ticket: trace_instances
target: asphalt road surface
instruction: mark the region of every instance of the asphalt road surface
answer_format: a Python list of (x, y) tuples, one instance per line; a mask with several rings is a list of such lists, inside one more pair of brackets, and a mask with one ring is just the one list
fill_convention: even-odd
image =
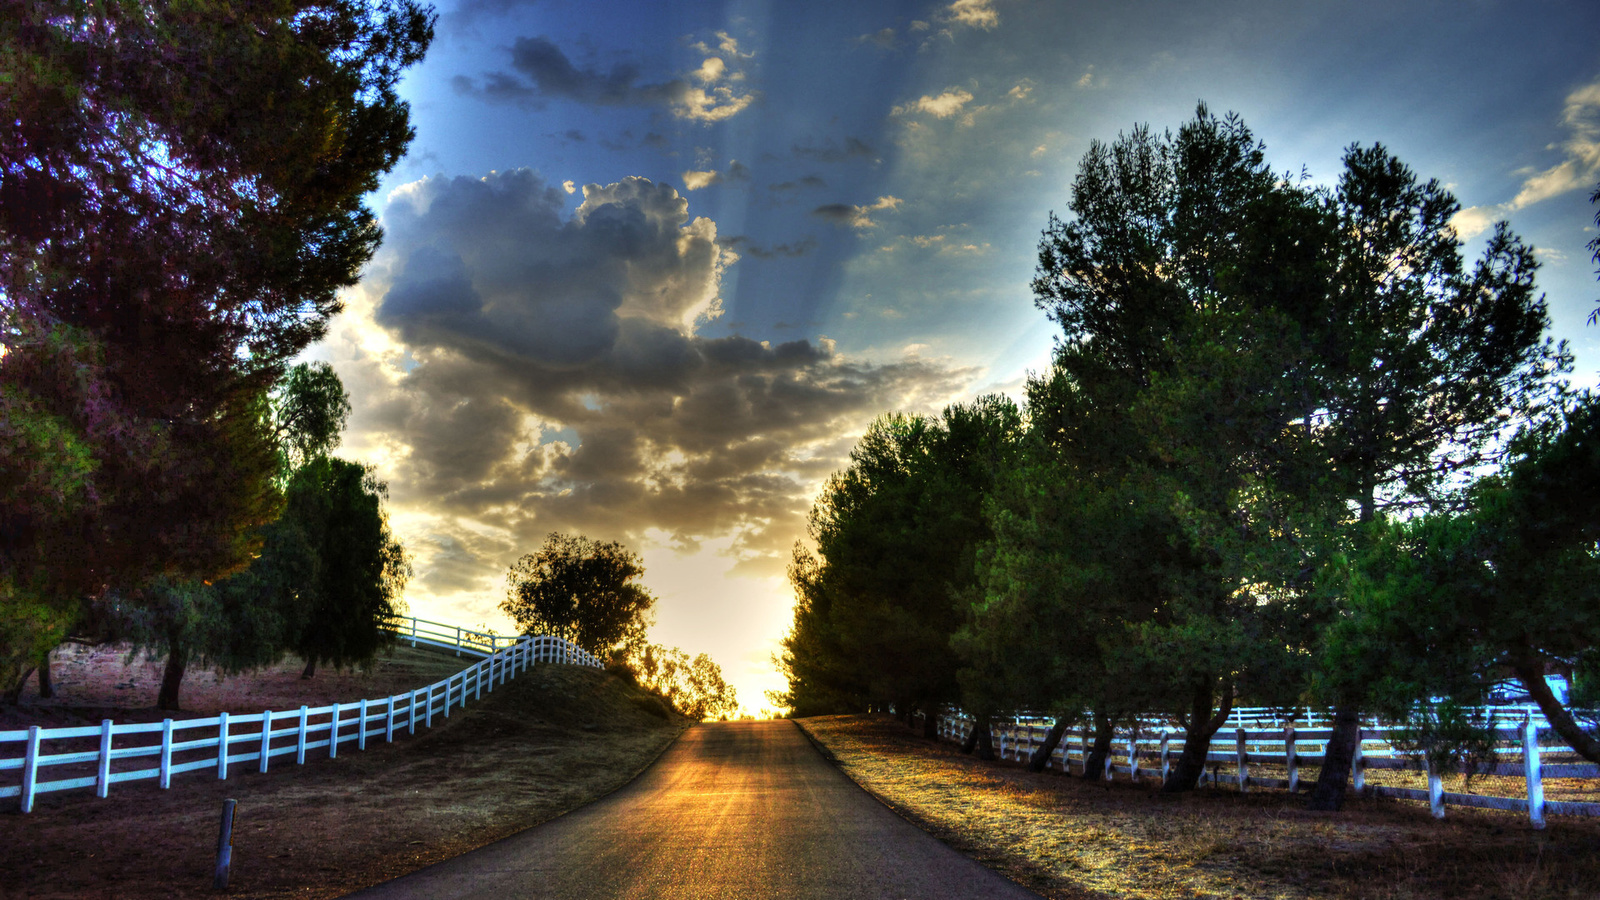
[(486, 847), (358, 893), (351, 897), (510, 900), (518, 898), (572, 898), (576, 900), (712, 900), (718, 898), (824, 898), (831, 900), (971, 898), (1034, 898), (1038, 896), (965, 858), (899, 817), (831, 766), (791, 721), (707, 723), (690, 729), (640, 778), (600, 801)]

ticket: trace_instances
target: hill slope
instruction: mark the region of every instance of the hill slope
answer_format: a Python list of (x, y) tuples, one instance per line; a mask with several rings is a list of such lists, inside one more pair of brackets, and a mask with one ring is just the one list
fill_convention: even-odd
[(0, 897), (210, 897), (218, 821), (223, 798), (237, 798), (231, 897), (334, 897), (463, 852), (573, 809), (628, 782), (689, 724), (650, 695), (614, 675), (591, 668), (549, 665), (536, 668), (422, 732), (389, 745), (258, 773), (233, 772), (225, 782), (195, 772), (176, 779), (168, 792), (147, 781), (115, 786), (108, 800), (83, 791), (40, 795), (34, 814), (0, 811)]

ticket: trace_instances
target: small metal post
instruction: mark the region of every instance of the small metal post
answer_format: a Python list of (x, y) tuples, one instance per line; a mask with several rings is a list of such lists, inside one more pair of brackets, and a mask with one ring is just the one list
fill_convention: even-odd
[(236, 803), (236, 799), (225, 799), (222, 810), (213, 887), (216, 890), (226, 890), (228, 886), (232, 846), (232, 836)]

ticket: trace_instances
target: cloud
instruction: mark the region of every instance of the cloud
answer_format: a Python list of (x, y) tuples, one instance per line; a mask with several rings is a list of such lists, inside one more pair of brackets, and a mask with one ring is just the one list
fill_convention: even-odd
[(920, 112), (929, 114), (940, 119), (948, 118), (961, 112), (963, 107), (975, 98), (973, 94), (961, 88), (951, 88), (936, 96), (925, 95), (910, 104), (892, 107), (891, 116), (904, 116)]
[(793, 243), (780, 244), (764, 247), (750, 243), (748, 236), (741, 235), (718, 239), (718, 244), (756, 258), (765, 259), (784, 257), (797, 257), (805, 255), (816, 247), (817, 242), (814, 238), (808, 237)]
[(737, 160), (730, 160), (729, 167), (725, 170), (690, 170), (682, 173), (686, 191), (693, 191), (717, 184), (746, 182), (750, 180), (750, 168)]
[[(353, 290), (329, 350), (357, 405), (345, 441), (352, 454), (377, 462), (391, 486), (393, 521), (418, 559), (418, 590), (439, 595), (491, 590), (510, 561), (554, 529), (635, 542), (656, 531), (684, 544), (721, 538), (742, 567), (780, 573), (820, 479), (843, 466), (852, 439), (882, 410), (936, 408), (961, 392), (974, 373), (913, 357), (879, 365), (847, 358), (826, 339), (772, 344), (738, 336), (702, 337), (699, 326), (719, 314), (721, 276), (740, 248), (752, 255), (801, 255), (813, 241), (757, 249), (742, 238), (719, 238), (714, 221), (690, 215), (688, 200), (671, 187), (640, 178), (582, 188), (583, 203), (569, 215), (564, 211), (566, 192), (527, 169), (473, 178), (429, 177), (393, 191), (382, 215), (387, 237), (362, 284)], [(871, 208), (890, 209), (899, 202), (887, 197)]]
[(860, 206), (838, 203), (819, 206), (812, 213), (837, 225), (848, 226), (858, 229), (865, 229), (876, 227), (876, 223), (871, 219), (871, 214), (881, 211), (897, 209), (903, 201), (893, 196), (881, 196), (870, 205)]
[(1469, 239), (1481, 233), (1508, 214), (1561, 194), (1591, 188), (1600, 177), (1600, 77), (1593, 82), (1575, 89), (1565, 99), (1561, 121), (1568, 133), (1568, 139), (1553, 147), (1562, 151), (1564, 158), (1555, 165), (1527, 176), (1515, 196), (1505, 203), (1470, 207), (1458, 212), (1451, 222), (1462, 239)]
[[(742, 72), (731, 70), (723, 57), (707, 57), (698, 68), (680, 77), (658, 82), (645, 81), (638, 65), (631, 62), (616, 63), (608, 70), (578, 67), (549, 37), (518, 37), (511, 46), (511, 72), (486, 72), (481, 82), (459, 74), (451, 79), (456, 93), (492, 101), (515, 103), (537, 107), (554, 98), (594, 106), (663, 106), (677, 117), (704, 123), (727, 120), (750, 106), (758, 95), (738, 90), (731, 82), (743, 80)], [(738, 55), (735, 41), (733, 58), (743, 60), (751, 55)]]
[(842, 143), (836, 141), (831, 138), (822, 146), (794, 144), (791, 149), (795, 156), (799, 158), (831, 163), (840, 162), (859, 157), (875, 157), (876, 151), (863, 140), (852, 136), (846, 136)]
[(811, 189), (826, 188), (827, 182), (819, 176), (813, 175), (802, 176), (802, 178), (768, 185), (768, 190), (776, 194), (792, 192), (804, 189)]
[(984, 30), (993, 30), (999, 26), (999, 15), (993, 7), (992, 0), (955, 0), (945, 11), (945, 21)]
[(861, 35), (854, 39), (857, 45), (870, 43), (886, 50), (895, 48), (896, 33), (893, 28), (887, 27), (875, 32)]

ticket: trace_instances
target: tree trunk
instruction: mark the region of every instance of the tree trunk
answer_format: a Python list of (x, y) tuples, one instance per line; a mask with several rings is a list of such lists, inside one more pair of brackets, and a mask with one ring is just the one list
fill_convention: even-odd
[(21, 673), (12, 686), (8, 687), (4, 695), (4, 702), (8, 705), (15, 705), (19, 702), (29, 676), (34, 672), (34, 668), (28, 668)]
[[(1336, 811), (1341, 808), (1349, 784), (1355, 751), (1360, 736), (1359, 709), (1350, 703), (1342, 702), (1336, 706), (1332, 732), (1324, 753), (1324, 761), (1307, 805), (1308, 810)], [(1363, 527), (1372, 522), (1375, 516), (1376, 479), (1369, 476), (1362, 479), (1358, 521)]]
[(169, 649), (157, 700), (158, 709), (175, 711), (179, 710), (179, 693), (181, 684), (187, 665), (187, 650), (177, 642), (173, 642)]
[(973, 727), (962, 746), (962, 752), (969, 754), (976, 753), (977, 758), (988, 761), (994, 759), (990, 730), (991, 720), (989, 714), (976, 715)]
[(1359, 711), (1354, 707), (1342, 704), (1336, 709), (1331, 737), (1326, 747), (1319, 777), (1307, 803), (1309, 810), (1334, 811), (1341, 809), (1346, 793), (1360, 732)]
[(1512, 665), (1513, 671), (1523, 683), (1532, 698), (1558, 735), (1577, 753), (1592, 762), (1600, 763), (1600, 741), (1580, 726), (1572, 717), (1568, 709), (1555, 697), (1543, 675), (1544, 666), (1537, 661), (1522, 659)]
[(1103, 780), (1105, 764), (1109, 755), (1114, 732), (1114, 718), (1096, 711), (1093, 718), (1095, 728), (1094, 739), (1089, 753), (1086, 757), (1082, 777), (1088, 780)]
[(49, 699), (53, 697), (53, 686), (51, 672), (51, 661), (50, 652), (46, 652), (38, 668), (39, 684), (39, 695), (41, 699)]
[(301, 680), (310, 679), (314, 676), (316, 665), (316, 657), (314, 655), (307, 658), (306, 665), (301, 676)]
[(1226, 722), (1233, 709), (1234, 690), (1231, 684), (1224, 688), (1220, 706), (1213, 716), (1212, 709), (1213, 688), (1211, 682), (1207, 681), (1197, 687), (1193, 696), (1191, 708), (1185, 722), (1185, 740), (1183, 748), (1161, 789), (1163, 793), (1188, 792), (1196, 787), (1207, 763), (1211, 739)]
[(930, 740), (938, 740), (938, 707), (934, 706), (924, 712), (923, 737)]
[(1069, 719), (1061, 718), (1056, 720), (1046, 735), (1043, 745), (1030, 757), (1027, 767), (1031, 772), (1043, 772), (1048, 765), (1051, 756), (1059, 744), (1063, 735), (1069, 724)]

